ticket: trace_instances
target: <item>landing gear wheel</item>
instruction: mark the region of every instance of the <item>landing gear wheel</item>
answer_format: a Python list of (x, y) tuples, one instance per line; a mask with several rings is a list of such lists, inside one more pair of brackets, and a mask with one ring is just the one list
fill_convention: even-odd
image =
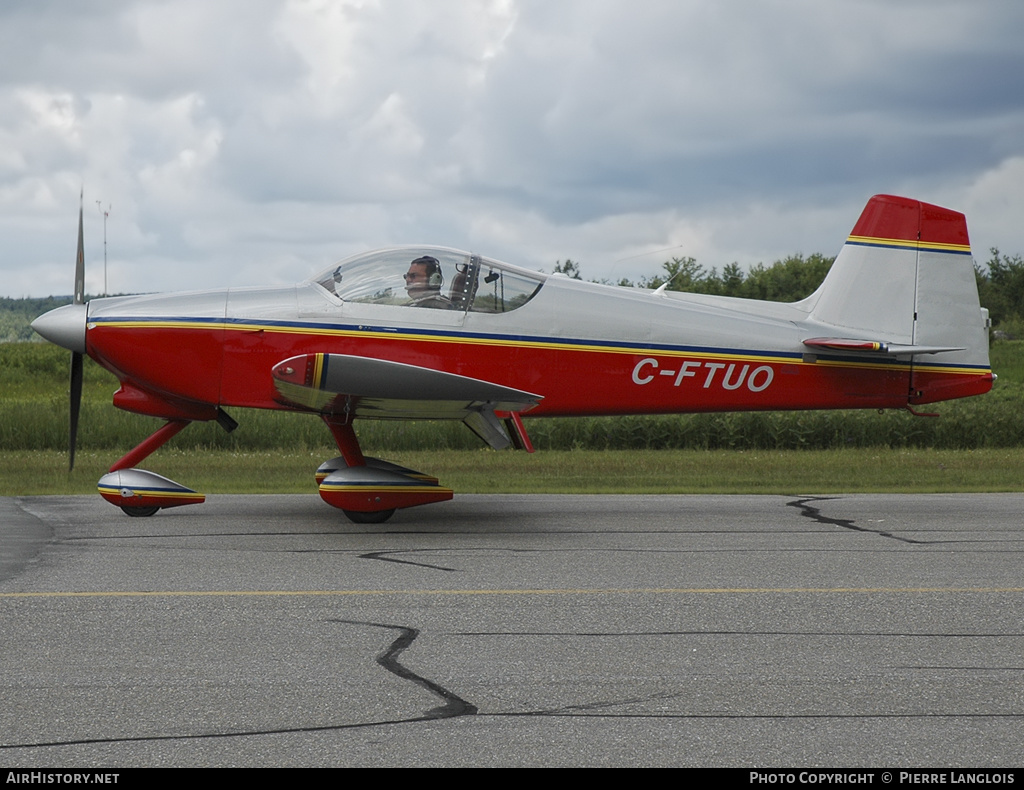
[(366, 512), (347, 510), (342, 510), (348, 519), (354, 523), (361, 524), (378, 524), (386, 522), (395, 513), (395, 509), (389, 509), (380, 511)]
[(148, 517), (154, 515), (160, 508), (156, 506), (121, 506), (122, 511), (130, 517)]

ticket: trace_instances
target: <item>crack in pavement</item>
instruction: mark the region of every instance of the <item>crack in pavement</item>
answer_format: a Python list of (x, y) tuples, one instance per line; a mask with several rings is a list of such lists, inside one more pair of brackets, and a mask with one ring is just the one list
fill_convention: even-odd
[(443, 700), (444, 704), (426, 711), (423, 715), (402, 719), (346, 724), (205, 733), (70, 739), (54, 741), (14, 744), (0, 744), (0, 750), (87, 745), (233, 738), (269, 735), (314, 733), (366, 728), (437, 720), (477, 714), (478, 708), (440, 685), (411, 671), (397, 660), (399, 655), (410, 646), (419, 634), (419, 629), (391, 624), (339, 619), (332, 619), (327, 622), (374, 627), (401, 632), (399, 637), (376, 657), (376, 662), (389, 672), (404, 680), (409, 680), (426, 689)]
[(399, 559), (385, 555), (392, 554), (414, 552), (419, 552), (419, 549), (411, 550), (396, 550), (371, 552), (358, 555), (360, 559), (368, 559), (407, 565), (450, 572), (459, 572), (459, 569)]
[(419, 634), (418, 629), (390, 624), (338, 619), (328, 621), (345, 624), (360, 625), (399, 631), (400, 635), (387, 649), (377, 656), (376, 662), (388, 671), (402, 679), (411, 681), (440, 697), (446, 704), (427, 711), (419, 720), (442, 719), (466, 715), (475, 715), (478, 711), (477, 707), (469, 703), (438, 684), (415, 673), (400, 663), (397, 659), (400, 654), (409, 647)]
[(822, 515), (820, 509), (806, 503), (820, 501), (832, 501), (837, 497), (809, 497), (791, 501), (785, 504), (790, 507), (796, 507), (800, 509), (800, 515), (821, 524), (828, 524), (855, 531), (874, 534), (910, 544), (928, 544), (939, 543), (940, 541), (917, 540), (896, 535), (890, 532), (859, 526), (851, 519), (839, 519), (831, 518)]

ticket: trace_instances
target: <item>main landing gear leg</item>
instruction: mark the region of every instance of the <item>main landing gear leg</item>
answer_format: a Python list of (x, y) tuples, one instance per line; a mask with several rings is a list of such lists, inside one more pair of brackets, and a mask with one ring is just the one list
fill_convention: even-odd
[(327, 415), (323, 415), (323, 420), (331, 431), (337, 445), (346, 463), (350, 467), (366, 466), (366, 461), (362, 452), (352, 424), (350, 420), (342, 421)]
[(105, 500), (119, 507), (129, 516), (142, 517), (154, 515), (159, 509), (204, 502), (205, 496), (157, 474), (133, 467), (162, 446), (189, 424), (190, 420), (170, 420), (110, 467), (110, 472), (101, 478), (98, 485), (99, 491)]
[(133, 467), (154, 452), (191, 423), (186, 420), (170, 420), (110, 467), (109, 471), (114, 472)]
[(340, 508), (352, 522), (364, 524), (383, 523), (389, 519), (397, 509), (451, 499), (454, 494), (451, 490), (438, 485), (436, 478), (377, 459), (364, 457), (350, 419), (322, 415), (331, 432), (342, 455), (321, 465), (317, 473), (320, 495), (328, 504)]

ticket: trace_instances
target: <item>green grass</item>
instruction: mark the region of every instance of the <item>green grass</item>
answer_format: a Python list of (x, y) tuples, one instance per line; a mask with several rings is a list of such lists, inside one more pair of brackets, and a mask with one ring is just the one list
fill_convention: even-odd
[[(716, 493), (1019, 491), (1024, 483), (1024, 340), (994, 344), (991, 363), (1000, 378), (987, 396), (936, 405), (940, 419), (917, 418), (904, 411), (791, 412), (526, 420), (538, 454), (482, 451), (476, 438), (458, 423), (362, 422), (357, 427), (365, 452), (438, 475), (442, 483), (462, 492)], [(116, 410), (109, 402), (117, 379), (87, 359), (78, 459), (74, 474), (66, 473), (68, 353), (45, 343), (0, 344), (0, 495), (91, 493), (111, 463), (157, 428), (160, 421)], [(234, 414), (241, 427), (230, 436), (212, 424), (194, 424), (146, 461), (145, 467), (205, 493), (246, 492), (312, 492), (315, 467), (337, 452), (323, 423), (312, 415), (241, 410)]]
[[(1024, 341), (995, 343), (992, 350), (993, 366), (1000, 376), (991, 393), (984, 396), (926, 407), (943, 415), (940, 419), (917, 418), (904, 411), (818, 411), (611, 417), (525, 420), (535, 446), (544, 450), (696, 449), (839, 449), (871, 447), (957, 449), (1024, 447), (1024, 422), (1021, 418), (1021, 404), (1024, 400)], [(0, 450), (63, 449), (67, 441), (67, 352), (47, 344), (0, 344)], [(193, 425), (173, 440), (172, 447), (237, 452), (280, 449), (331, 452), (331, 438), (319, 420), (311, 415), (241, 409), (234, 414), (241, 427), (230, 436), (211, 423)], [(113, 376), (87, 359), (79, 442), (81, 450), (125, 451), (156, 429), (157, 420), (113, 409), (110, 397), (118, 385)], [(459, 423), (361, 422), (356, 426), (364, 447), (373, 454), (435, 449), (476, 450), (480, 442)]]
[[(1024, 449), (961, 451), (864, 449), (820, 451), (541, 451), (534, 454), (487, 451), (416, 451), (389, 454), (389, 459), (436, 475), (442, 483), (461, 493), (672, 493), (775, 494), (865, 492), (1007, 492), (1024, 490)], [(315, 491), (314, 471), (327, 454), (306, 451), (192, 452), (163, 449), (147, 459), (146, 467), (205, 493), (310, 493)], [(94, 494), (97, 482), (114, 457), (96, 452), (79, 453), (74, 472), (68, 475), (66, 454), (52, 451), (22, 451), (0, 455), (0, 495)]]

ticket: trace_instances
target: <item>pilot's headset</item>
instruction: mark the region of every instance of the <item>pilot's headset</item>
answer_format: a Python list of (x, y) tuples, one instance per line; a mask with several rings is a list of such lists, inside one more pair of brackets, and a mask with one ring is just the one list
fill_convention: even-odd
[(427, 275), (427, 286), (432, 289), (440, 289), (444, 281), (439, 261), (435, 258), (431, 256), (423, 256), (412, 261), (410, 265), (422, 264), (426, 267)]

